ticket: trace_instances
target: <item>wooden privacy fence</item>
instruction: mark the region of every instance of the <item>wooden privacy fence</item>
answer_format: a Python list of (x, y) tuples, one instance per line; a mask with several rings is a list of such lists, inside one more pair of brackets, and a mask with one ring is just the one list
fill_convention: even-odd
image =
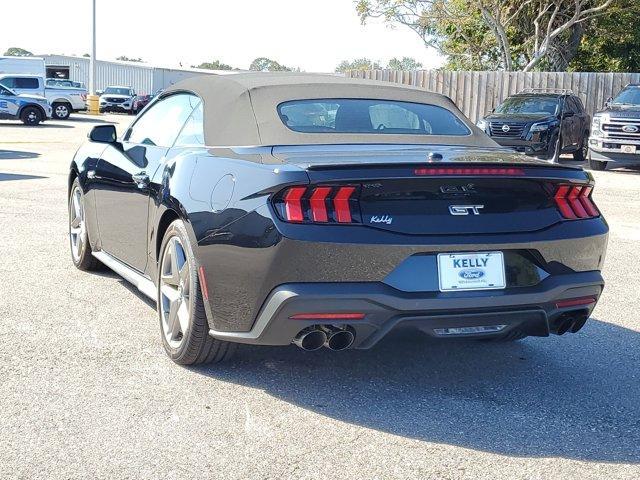
[(347, 77), (387, 81), (420, 87), (426, 90), (443, 94), (451, 98), (468, 118), (475, 122), (487, 114), (507, 97), (527, 88), (552, 88), (569, 89), (578, 94), (590, 115), (602, 108), (608, 98), (614, 96), (628, 83), (640, 83), (640, 73), (577, 73), (555, 72), (500, 72), (478, 71), (435, 71), (423, 70), (417, 71), (372, 70), (368, 71), (347, 71)]

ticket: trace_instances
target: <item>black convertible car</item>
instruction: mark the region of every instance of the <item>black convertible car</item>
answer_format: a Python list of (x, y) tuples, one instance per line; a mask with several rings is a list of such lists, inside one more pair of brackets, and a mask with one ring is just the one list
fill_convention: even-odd
[(169, 356), (179, 364), (219, 361), (229, 357), (237, 343), (269, 345), (296, 344), (305, 349), (371, 348), (393, 328), (413, 328), (438, 338), (466, 337), (501, 340), (576, 332), (585, 324), (603, 289), (602, 269), (608, 234), (607, 224), (592, 201), (593, 178), (583, 169), (550, 164), (506, 151), (466, 119), (448, 98), (418, 89), (383, 83), (358, 81), (327, 75), (246, 73), (188, 79), (157, 96), (119, 139), (112, 124), (96, 126), (71, 163), (69, 179), (69, 228), (72, 259), (77, 268), (91, 270), (103, 262), (157, 302), (162, 341)]

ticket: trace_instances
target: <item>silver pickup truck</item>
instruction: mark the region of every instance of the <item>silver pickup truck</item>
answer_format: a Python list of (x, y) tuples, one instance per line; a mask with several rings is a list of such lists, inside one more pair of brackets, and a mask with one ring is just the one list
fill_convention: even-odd
[(87, 109), (86, 101), (87, 95), (87, 90), (83, 88), (55, 86), (51, 87), (46, 84), (44, 78), (34, 75), (10, 74), (4, 74), (0, 76), (0, 84), (19, 95), (24, 94), (45, 97), (51, 105), (53, 111), (52, 118), (63, 120), (68, 118), (73, 112), (83, 111)]
[(609, 162), (613, 162), (618, 164), (635, 165), (640, 165), (640, 84), (629, 84), (614, 98), (607, 100), (604, 109), (596, 113), (593, 118), (589, 143), (589, 159), (590, 167), (595, 170), (604, 170)]

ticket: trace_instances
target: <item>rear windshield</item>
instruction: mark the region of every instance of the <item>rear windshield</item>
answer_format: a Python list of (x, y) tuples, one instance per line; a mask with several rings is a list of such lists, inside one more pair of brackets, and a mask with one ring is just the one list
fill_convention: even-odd
[(519, 96), (508, 98), (500, 105), (495, 109), (495, 113), (510, 114), (541, 114), (556, 115), (559, 104), (558, 97), (545, 97), (533, 96), (529, 97)]
[(436, 135), (456, 135), (463, 136), (471, 134), (469, 128), (449, 110), (433, 105), (389, 100), (349, 99), (310, 99), (284, 102), (278, 106), (278, 113), (284, 124), (293, 131), (308, 133), (351, 133), (384, 134)]

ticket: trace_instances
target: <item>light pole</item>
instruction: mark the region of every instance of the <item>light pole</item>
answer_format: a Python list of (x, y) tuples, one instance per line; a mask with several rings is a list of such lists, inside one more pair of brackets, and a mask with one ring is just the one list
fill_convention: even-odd
[(99, 99), (96, 95), (95, 81), (96, 79), (96, 0), (92, 0), (92, 47), (90, 59), (89, 84), (88, 108), (90, 114), (99, 114)]

